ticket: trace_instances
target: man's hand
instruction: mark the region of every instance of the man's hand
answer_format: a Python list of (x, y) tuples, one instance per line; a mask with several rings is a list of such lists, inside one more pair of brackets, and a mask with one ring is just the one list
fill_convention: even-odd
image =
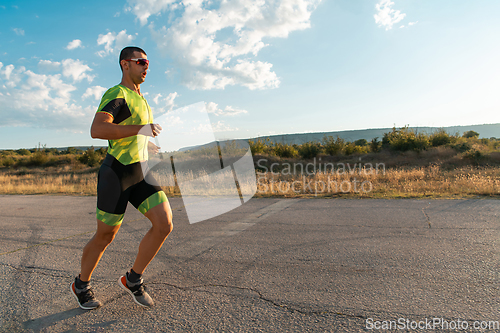
[(148, 125), (143, 125), (138, 133), (138, 134), (151, 137), (155, 137), (159, 135), (162, 129), (162, 127), (158, 124), (146, 124)]
[(155, 144), (150, 141), (148, 141), (148, 153), (152, 155), (155, 155), (159, 153), (161, 147), (156, 146)]
[(162, 129), (162, 127), (158, 124), (150, 124), (151, 130), (151, 134), (148, 136), (151, 136), (155, 137), (159, 135)]
[(114, 140), (132, 136), (139, 134), (152, 137), (157, 137), (163, 128), (158, 124), (136, 125), (121, 125), (113, 123), (113, 118), (110, 114), (103, 112), (97, 112), (94, 118), (91, 128), (91, 137), (106, 140)]

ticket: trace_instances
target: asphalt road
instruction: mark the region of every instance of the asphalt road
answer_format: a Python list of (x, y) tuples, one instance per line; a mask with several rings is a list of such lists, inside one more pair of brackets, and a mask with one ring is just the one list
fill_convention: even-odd
[(174, 230), (143, 276), (156, 305), (150, 309), (139, 308), (117, 284), (117, 279), (131, 267), (139, 242), (149, 227), (149, 221), (131, 207), (127, 211), (124, 223), (113, 243), (109, 246), (93, 276), (93, 285), (97, 296), (105, 304), (100, 309), (89, 311), (81, 310), (68, 289), (79, 269), (81, 251), (95, 230), (95, 197), (45, 196), (0, 196), (0, 331), (5, 332), (341, 332), (377, 331), (390, 324), (399, 331), (419, 331), (432, 323), (432, 331), (475, 331), (474, 326), (494, 325), (500, 321), (500, 200), (373, 200), (315, 199), (253, 199), (237, 209), (207, 221), (189, 225), (181, 198), (170, 200), (174, 211)]

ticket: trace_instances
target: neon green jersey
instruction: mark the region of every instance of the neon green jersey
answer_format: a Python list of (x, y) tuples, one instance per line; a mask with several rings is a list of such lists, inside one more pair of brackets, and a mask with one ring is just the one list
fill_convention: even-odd
[[(120, 84), (106, 91), (102, 98), (97, 112), (102, 112), (107, 113), (113, 117), (113, 123), (121, 125), (142, 125), (151, 124), (153, 120), (152, 112), (145, 98), (132, 90)], [(148, 159), (148, 137), (143, 135), (136, 135), (128, 137), (114, 140), (108, 140), (108, 153), (116, 158), (122, 164), (127, 165)]]

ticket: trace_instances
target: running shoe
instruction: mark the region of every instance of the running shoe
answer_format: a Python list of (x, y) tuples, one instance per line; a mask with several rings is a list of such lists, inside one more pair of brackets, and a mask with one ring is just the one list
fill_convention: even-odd
[(134, 283), (130, 282), (127, 277), (128, 273), (127, 274), (119, 278), (118, 283), (121, 287), (127, 291), (133, 298), (134, 302), (144, 307), (150, 307), (154, 305), (154, 303), (152, 299), (146, 291), (146, 288), (143, 283), (142, 277), (138, 282)]
[(102, 305), (101, 302), (96, 299), (90, 284), (86, 288), (82, 289), (76, 288), (75, 282), (72, 282), (70, 286), (70, 290), (77, 300), (81, 308), (85, 310), (91, 310), (99, 307)]

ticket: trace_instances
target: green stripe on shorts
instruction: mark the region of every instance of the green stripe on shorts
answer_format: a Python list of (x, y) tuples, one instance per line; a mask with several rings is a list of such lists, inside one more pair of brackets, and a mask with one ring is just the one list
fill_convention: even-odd
[(141, 203), (137, 209), (143, 214), (144, 214), (152, 208), (164, 202), (167, 202), (168, 200), (164, 192), (162, 191), (158, 191), (150, 196), (145, 200)]
[(123, 220), (124, 216), (124, 214), (116, 214), (108, 213), (103, 211), (98, 208), (96, 208), (96, 213), (97, 219), (110, 226), (116, 226), (121, 224)]

